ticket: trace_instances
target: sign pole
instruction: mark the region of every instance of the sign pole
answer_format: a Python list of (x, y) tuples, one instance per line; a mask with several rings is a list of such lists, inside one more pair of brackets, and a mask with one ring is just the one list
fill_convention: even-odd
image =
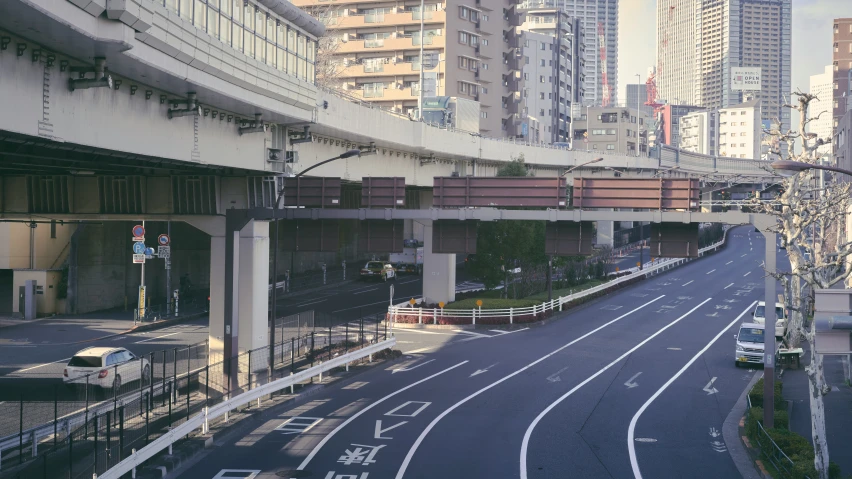
[[(143, 261), (141, 265), (141, 270), (140, 291), (139, 298), (140, 304), (138, 304), (139, 318), (140, 322), (143, 320), (146, 312), (145, 303), (146, 298), (144, 293), (145, 289), (145, 262)], [(144, 230), (145, 225), (145, 221), (143, 219), (142, 224)]]
[[(166, 268), (166, 298), (168, 306), (167, 307), (167, 312), (170, 313), (173, 311), (172, 298), (173, 296), (171, 288), (171, 268)], [(169, 220), (167, 223), (167, 233), (170, 239), (171, 234), (170, 227), (171, 222)], [(165, 260), (170, 262), (170, 256)]]

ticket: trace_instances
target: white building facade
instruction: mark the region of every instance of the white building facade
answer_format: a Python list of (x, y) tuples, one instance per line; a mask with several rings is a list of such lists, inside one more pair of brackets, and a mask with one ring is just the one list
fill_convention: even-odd
[(718, 146), (719, 156), (724, 156), (736, 158), (761, 159), (761, 151), (762, 128), (761, 119), (761, 106), (759, 100), (754, 100), (730, 107), (719, 109), (719, 139)]
[(680, 118), (680, 148), (684, 150), (701, 154), (716, 156), (718, 151), (719, 133), (719, 127), (718, 122), (719, 112), (715, 110), (702, 111), (692, 112)]
[[(806, 131), (809, 133), (813, 133), (817, 134), (819, 138), (828, 139), (832, 137), (833, 86), (833, 67), (829, 65), (825, 67), (823, 74), (810, 75), (809, 93), (817, 97), (809, 104), (809, 117), (819, 117), (807, 124)], [(819, 152), (825, 155), (831, 154), (832, 149), (830, 144), (818, 148)]]

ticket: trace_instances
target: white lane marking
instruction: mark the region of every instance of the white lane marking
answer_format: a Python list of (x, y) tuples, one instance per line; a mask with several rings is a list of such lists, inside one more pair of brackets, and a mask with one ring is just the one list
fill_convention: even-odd
[(723, 289), (727, 289), (734, 285), (734, 283), (732, 283), (730, 284)]
[(394, 334), (409, 333), (427, 334), (438, 335), (443, 335), (456, 336), (456, 334), (439, 332), (435, 332), (416, 329), (402, 328), (404, 329), (398, 329)]
[(629, 425), (627, 438), (630, 460), (635, 479), (641, 479), (642, 477), (637, 460), (634, 442), (634, 436), (636, 424), (640, 416), (655, 399), (663, 392), (681, 375), (729, 329), (733, 326), (747, 313), (753, 308), (757, 301), (751, 303), (740, 315), (727, 325), (701, 350), (694, 356), (671, 378), (653, 395), (645, 402), (633, 417)]
[(747, 255), (748, 254), (744, 254), (740, 257), (746, 257)]
[(324, 418), (308, 417), (293, 417), (285, 421), (274, 430), (288, 434), (298, 434), (307, 432), (320, 422)]
[(487, 372), (493, 367), (497, 365), (499, 363), (495, 363), (491, 365), (490, 365), (484, 369), (478, 369), (473, 373), (468, 377), (473, 377), (483, 373)]
[(422, 348), (410, 351), (405, 352), (405, 354), (414, 354), (421, 353), (435, 348), (431, 347), (424, 347), (426, 348)]
[(726, 265), (728, 265), (732, 263), (734, 261), (730, 261), (725, 264)]
[(716, 271), (716, 269), (713, 269), (706, 273), (708, 275)]
[(633, 388), (638, 386), (638, 383), (634, 382), (634, 380), (639, 377), (638, 376), (642, 374), (642, 372), (639, 372), (626, 381), (624, 384), (628, 389)]
[(349, 310), (356, 309), (367, 306), (370, 306), (378, 304), (385, 304), (388, 302), (384, 300), (380, 301), (379, 301), (371, 303), (355, 306), (334, 311), (331, 313), (336, 313)]
[(639, 442), (648, 443), (652, 443), (657, 442), (657, 440), (653, 438), (636, 438), (635, 441)]
[[(491, 331), (496, 332), (500, 332), (501, 334), (499, 335), (503, 335), (515, 333), (524, 331), (529, 329), (528, 327), (520, 329), (516, 330), (508, 331), (492, 330), (488, 330)], [(495, 337), (493, 336), (488, 336), (491, 337)]]
[(489, 331), (497, 333), (502, 335), (503, 334), (508, 334), (508, 332), (500, 330), (489, 330)]
[(713, 384), (717, 378), (718, 377), (713, 377), (703, 389), (703, 391), (707, 392), (709, 396), (710, 395), (717, 393), (718, 393), (718, 390), (714, 387), (712, 387)]
[(352, 292), (353, 295), (363, 294), (369, 292), (375, 291), (379, 289), (379, 287), (375, 287), (370, 289), (362, 290), (356, 292)]
[(434, 361), (434, 359), (429, 360), (414, 366), (406, 368), (400, 368), (394, 369), (392, 370), (392, 374), (396, 374), (395, 373), (408, 371), (419, 368), (420, 367)]
[(418, 278), (416, 279), (412, 279), (405, 281), (401, 281), (397, 284), (406, 284), (416, 282), (421, 280)]
[(301, 307), (316, 304), (326, 301), (326, 299), (323, 299), (319, 300), (310, 302), (302, 303), (291, 306), (293, 307)]
[(180, 334), (184, 331), (180, 331), (178, 332), (172, 333), (152, 338), (150, 338), (135, 342), (132, 344), (138, 344), (147, 342), (152, 341), (163, 338), (179, 334)]
[(745, 272), (744, 277), (748, 276), (751, 272), (750, 271), (746, 273)]
[(674, 351), (679, 351), (683, 349), (675, 347), (674, 347), (670, 347), (666, 349)]
[[(215, 476), (211, 479), (226, 479), (230, 478), (249, 479), (254, 479), (263, 471), (259, 470), (252, 470), (230, 469), (223, 469)], [(240, 475), (233, 475), (238, 474)]]
[(525, 371), (530, 368), (591, 335), (665, 297), (665, 295), (662, 295), (600, 326), (531, 363), (471, 394), (451, 406), (434, 419), (423, 431), (418, 437), (408, 452), (401, 465), (395, 479), (402, 479), (411, 460), (428, 433), (433, 429), (438, 422), (454, 410), (484, 392)]
[[(415, 417), (427, 407), (432, 404), (431, 402), (415, 401), (408, 401), (384, 414), (386, 416), (409, 417)], [(419, 404), (419, 407), (409, 414), (398, 413), (398, 411), (411, 404)]]
[(586, 379), (552, 403), (539, 414), (533, 421), (527, 429), (524, 435), (520, 453), (520, 479), (527, 479), (527, 454), (530, 438), (535, 427), (544, 417), (548, 413), (564, 400), (570, 396), (575, 392), (621, 361), (656, 337), (688, 316), (711, 300), (713, 298), (708, 298), (680, 317), (665, 326), (632, 348)]
[(694, 280), (690, 280), (690, 281), (682, 285), (682, 286), (686, 286), (694, 282)]
[(15, 371), (13, 372), (18, 373), (23, 372), (43, 367), (48, 365), (62, 362), (70, 360), (72, 358), (64, 358), (66, 359), (62, 359), (55, 361), (51, 362), (42, 364), (28, 368)]
[(304, 470), (321, 449), (332, 437), (346, 426), (359, 417), (376, 406), (389, 399), (411, 388), (468, 363), (468, 359), (457, 364), (395, 391), (362, 409), (354, 414), (334, 429), (319, 442), (297, 468), (297, 470)]
[(467, 334), (472, 335), (478, 337), (491, 337), (491, 336), (479, 333), (471, 332), (472, 331), (458, 330), (452, 330), (455, 332)]

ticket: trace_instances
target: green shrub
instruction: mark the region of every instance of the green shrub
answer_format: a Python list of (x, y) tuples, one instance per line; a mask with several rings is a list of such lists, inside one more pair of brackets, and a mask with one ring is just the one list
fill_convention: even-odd
[[(752, 407), (747, 413), (744, 427), (747, 435), (753, 442), (757, 440), (757, 436), (758, 430), (757, 423), (759, 420), (762, 424), (764, 411), (762, 407)], [(789, 429), (789, 417), (786, 410), (780, 410), (776, 409), (774, 412), (774, 424), (776, 429), (783, 430)]]
[[(763, 401), (764, 379), (760, 378), (749, 393), (751, 404), (754, 407), (758, 406), (763, 408)], [(786, 405), (783, 399), (782, 388), (782, 383), (776, 380), (775, 384), (774, 401), (776, 410), (782, 409), (786, 409)]]

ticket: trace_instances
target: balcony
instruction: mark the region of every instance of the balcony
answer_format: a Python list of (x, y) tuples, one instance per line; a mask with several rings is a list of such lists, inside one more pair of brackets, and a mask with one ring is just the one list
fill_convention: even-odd
[(347, 93), (358, 98), (363, 98), (374, 102), (391, 101), (418, 100), (419, 89), (408, 87), (410, 88), (394, 89), (389, 88), (366, 90), (348, 90)]
[[(341, 43), (336, 53), (340, 54), (362, 52), (388, 52), (419, 49), (419, 36), (415, 37), (403, 37), (368, 40), (352, 40)], [(445, 36), (429, 36), (424, 39), (424, 49), (443, 49), (445, 45)]]
[(411, 62), (402, 62), (394, 63), (390, 62), (388, 63), (358, 64), (347, 66), (341, 71), (340, 76), (344, 78), (361, 77), (370, 77), (393, 76), (410, 75), (419, 72), (419, 63)]
[[(420, 12), (401, 12), (399, 13), (387, 13), (343, 16), (330, 19), (328, 26), (331, 29), (341, 29), (358, 28), (381, 25), (420, 25)], [(439, 23), (444, 23), (446, 19), (446, 11), (427, 11), (424, 20), (424, 24)]]

